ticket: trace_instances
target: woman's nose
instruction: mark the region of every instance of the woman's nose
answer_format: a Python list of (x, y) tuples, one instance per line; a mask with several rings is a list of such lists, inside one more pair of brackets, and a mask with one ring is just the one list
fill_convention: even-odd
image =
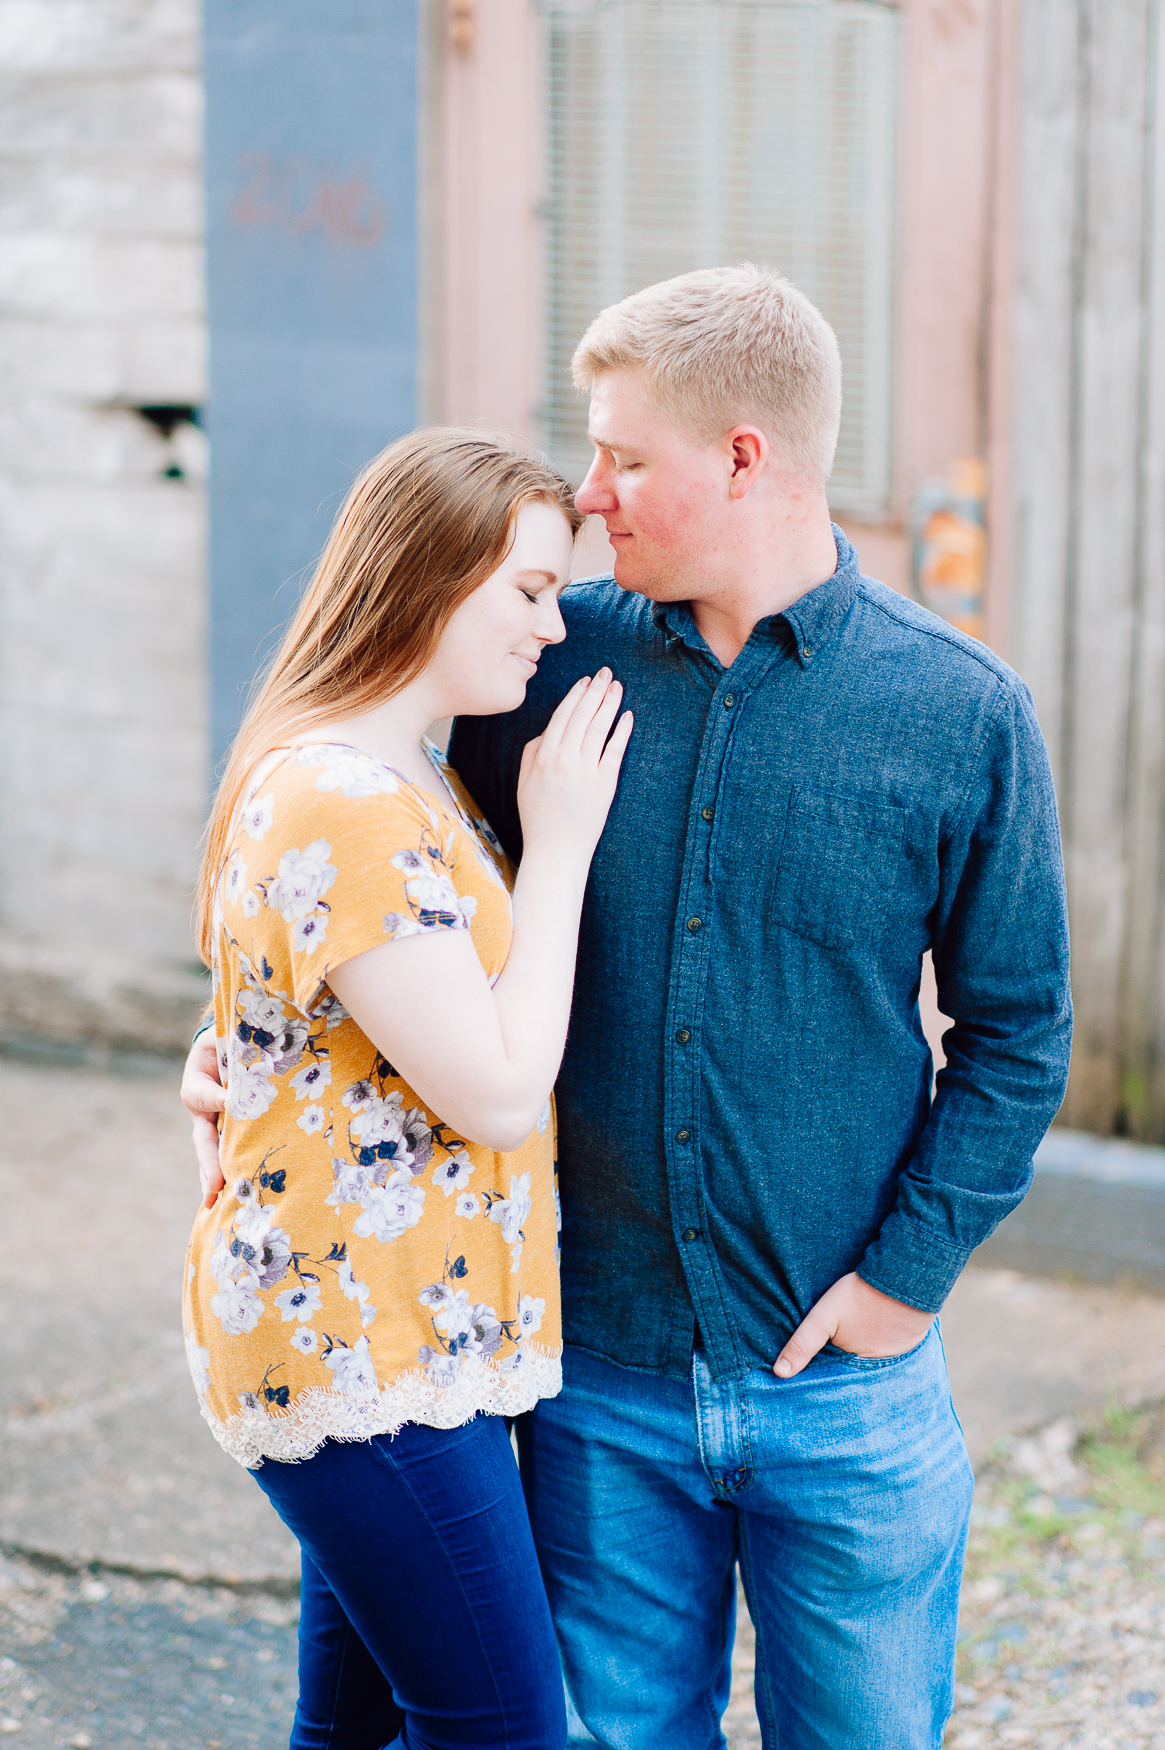
[(551, 602), (546, 603), (535, 627), (535, 635), (542, 644), (560, 643), (566, 636), (566, 630), (557, 599), (555, 597)]

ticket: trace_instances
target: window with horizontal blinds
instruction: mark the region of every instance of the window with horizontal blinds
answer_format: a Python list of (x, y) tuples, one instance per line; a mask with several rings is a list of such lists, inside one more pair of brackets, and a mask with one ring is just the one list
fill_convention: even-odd
[(845, 374), (844, 414), (829, 498), (837, 509), (876, 514), (885, 508), (889, 487), (891, 300), (897, 9), (871, 0), (539, 0), (544, 21), (548, 208), (548, 378), (544, 438), (557, 465), (576, 483), (589, 464), (585, 407), (570, 383), (569, 358), (589, 319), (604, 306), (650, 283), (693, 269), (749, 259), (769, 264), (792, 279), (819, 305), (838, 333)]

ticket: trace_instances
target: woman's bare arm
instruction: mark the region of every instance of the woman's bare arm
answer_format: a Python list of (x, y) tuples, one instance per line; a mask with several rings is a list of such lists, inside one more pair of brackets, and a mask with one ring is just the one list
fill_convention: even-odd
[(514, 936), (504, 970), (491, 987), (466, 930), (384, 944), (329, 972), (329, 985), (360, 1026), (429, 1108), (473, 1141), (504, 1152), (515, 1148), (529, 1135), (552, 1089), (566, 1041), (580, 914), (590, 862), (609, 809), (631, 728), (630, 712), (611, 731), (623, 690), (604, 670), (592, 681), (581, 681), (563, 701), (544, 734), (524, 754), (518, 788), (525, 850), (514, 894)]

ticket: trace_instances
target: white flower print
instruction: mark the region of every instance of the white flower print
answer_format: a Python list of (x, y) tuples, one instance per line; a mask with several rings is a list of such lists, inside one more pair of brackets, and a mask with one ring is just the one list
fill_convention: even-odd
[(443, 1189), (445, 1196), (449, 1196), (465, 1187), (475, 1168), (466, 1151), (462, 1150), (449, 1157), (435, 1168), (432, 1181), (435, 1186)]
[(371, 1186), (362, 1201), (363, 1212), (354, 1223), (353, 1232), (361, 1238), (375, 1236), (382, 1244), (397, 1239), (408, 1229), (416, 1226), (422, 1214), (425, 1194), (424, 1187), (412, 1179), (406, 1169), (398, 1169), (391, 1176), (385, 1186)]
[(258, 915), (260, 908), (260, 900), (256, 891), (252, 888), (244, 894), (241, 903), (241, 907), (244, 917), (252, 918)]
[(256, 1063), (245, 1065), (236, 1059), (231, 1065), (227, 1087), (227, 1111), (234, 1119), (245, 1120), (262, 1117), (276, 1097), (278, 1091), (271, 1077), (271, 1061), (262, 1055)]
[(480, 1212), (481, 1204), (479, 1197), (472, 1193), (465, 1193), (458, 1197), (455, 1205), (454, 1212), (457, 1216), (465, 1218), (472, 1218)]
[(539, 1116), (537, 1122), (537, 1131), (539, 1135), (544, 1134), (549, 1123), (551, 1112), (551, 1104), (548, 1098)]
[(237, 1179), (232, 1187), (232, 1194), (240, 1205), (257, 1201), (257, 1192), (254, 1182), (249, 1178), (242, 1176)]
[(509, 1198), (494, 1200), (490, 1210), (490, 1220), (501, 1225), (504, 1241), (511, 1246), (519, 1241), (521, 1227), (532, 1211), (532, 1200), (530, 1196), (531, 1175), (528, 1171), (519, 1177), (511, 1176)]
[(326, 1114), (321, 1106), (312, 1104), (307, 1107), (297, 1120), (297, 1126), (308, 1135), (317, 1134), (326, 1128)]
[(426, 1376), (432, 1384), (441, 1389), (447, 1389), (455, 1384), (459, 1367), (459, 1363), (456, 1357), (439, 1352), (431, 1352), (431, 1358), (425, 1368)]
[(200, 1398), (205, 1397), (209, 1387), (209, 1375), (210, 1353), (206, 1348), (198, 1345), (194, 1332), (189, 1330), (185, 1336), (185, 1352), (191, 1375)]
[(274, 1304), (280, 1311), (282, 1320), (287, 1323), (294, 1319), (304, 1323), (313, 1318), (321, 1303), (321, 1290), (319, 1284), (300, 1280), (297, 1286), (274, 1296)]
[(238, 1256), (257, 1276), (256, 1287), (266, 1290), (274, 1286), (286, 1276), (291, 1264), (291, 1242), (286, 1232), (274, 1224), (273, 1210), (268, 1206), (252, 1203), (245, 1205), (235, 1224), (236, 1242), (240, 1249)]
[(393, 866), (406, 874), (405, 889), (413, 905), (420, 911), (443, 912), (461, 916), (467, 925), (476, 912), (477, 902), (474, 896), (460, 896), (447, 875), (438, 872), (436, 868), (416, 851), (408, 850), (396, 854), (391, 860)]
[(213, 1315), (219, 1319), (225, 1334), (233, 1336), (247, 1333), (254, 1329), (263, 1313), (263, 1302), (246, 1282), (229, 1282), (222, 1285), (220, 1292), (212, 1297), (210, 1305)]
[(452, 1303), (453, 1297), (452, 1292), (445, 1283), (435, 1283), (426, 1287), (418, 1297), (420, 1303), (432, 1309), (439, 1309)]
[(493, 1308), (481, 1303), (471, 1303), (467, 1291), (458, 1290), (436, 1316), (433, 1322), (436, 1329), (444, 1334), (451, 1349), (458, 1353), (478, 1354), (488, 1357), (495, 1353), (502, 1343), (501, 1325)]
[(371, 1104), (376, 1097), (376, 1090), (371, 1081), (362, 1080), (350, 1085), (342, 1097), (342, 1104), (355, 1114), (363, 1110)]
[(340, 1263), (337, 1273), (339, 1285), (346, 1298), (362, 1301), (368, 1298), (370, 1291), (366, 1283), (356, 1281), (351, 1263), (347, 1258)]
[(450, 1342), (470, 1330), (473, 1308), (467, 1289), (446, 1292), (447, 1296), (433, 1320), (434, 1326), (445, 1335)]
[(361, 1203), (374, 1184), (370, 1170), (358, 1163), (334, 1157), (332, 1164), (335, 1183), (332, 1192), (324, 1201), (331, 1207), (338, 1208), (343, 1204)]
[(258, 1273), (247, 1260), (240, 1246), (233, 1250), (227, 1243), (225, 1235), (219, 1229), (214, 1236), (209, 1266), (211, 1275), (220, 1288), (224, 1288), (238, 1281), (242, 1281), (250, 1288), (258, 1286)]
[(225, 899), (236, 903), (247, 884), (247, 868), (240, 852), (236, 850), (232, 853), (227, 865), (223, 886)]
[(238, 1402), (246, 1415), (265, 1414), (259, 1395), (252, 1391), (246, 1390), (238, 1393)]
[(325, 942), (326, 938), (328, 920), (326, 914), (318, 913), (294, 923), (292, 930), (293, 950), (310, 955), (318, 946)]
[[(398, 1091), (382, 1099), (375, 1096), (355, 1110), (350, 1125), (351, 1134), (363, 1148), (375, 1150), (379, 1161), (391, 1164), (393, 1169), (414, 1167), (414, 1158), (404, 1131), (403, 1097)], [(419, 1140), (428, 1143), (430, 1133), (425, 1129)]]
[(270, 793), (265, 796), (252, 798), (242, 810), (242, 823), (252, 840), (258, 841), (263, 838), (273, 821), (274, 807), (274, 794)]
[(356, 1281), (349, 1260), (344, 1260), (339, 1267), (338, 1274), (339, 1285), (347, 1298), (356, 1300), (359, 1304), (362, 1325), (366, 1327), (375, 1319), (377, 1309), (370, 1303), (370, 1289), (366, 1283)]
[(251, 1036), (251, 1040), (259, 1049), (266, 1050), (273, 1046), (281, 1052), (288, 1023), (282, 1003), (271, 997), (262, 989), (252, 988), (243, 1000), (240, 1020)]
[(306, 846), (304, 850), (290, 849), (280, 857), (277, 876), (269, 885), (267, 891), (268, 904), (276, 906), (286, 922), (307, 918), (336, 880), (338, 870), (326, 860), (331, 854), (331, 845), (322, 837)]
[(523, 1366), (524, 1358), (521, 1350), (517, 1349), (507, 1357), (501, 1360), (497, 1364), (500, 1370), (507, 1375), (513, 1375)]
[(347, 1395), (367, 1395), (378, 1391), (378, 1384), (370, 1355), (368, 1339), (362, 1335), (351, 1349), (337, 1345), (324, 1357), (325, 1365), (332, 1371), (336, 1388)]
[(399, 789), (399, 782), (395, 775), (377, 759), (356, 750), (323, 745), (301, 748), (296, 756), (298, 763), (309, 765), (323, 764), (325, 769), (315, 782), (315, 789), (328, 792), (338, 789), (347, 799), (356, 799), (377, 794), (395, 794)]
[(324, 1019), (329, 1032), (346, 1020), (351, 1018), (337, 997), (329, 991), (309, 1013), (313, 1020)]
[(541, 1327), (545, 1310), (545, 1299), (524, 1295), (520, 1298), (517, 1322), (520, 1328), (522, 1337), (535, 1334)]
[(520, 1268), (523, 1249), (523, 1244), (520, 1240), (511, 1247), (511, 1274), (517, 1274)]
[(292, 1076), (290, 1086), (295, 1090), (297, 1102), (306, 1098), (316, 1098), (320, 1091), (331, 1085), (331, 1070), (329, 1061), (325, 1058), (312, 1062)]
[(316, 1332), (307, 1326), (299, 1325), (290, 1338), (290, 1346), (304, 1354), (314, 1354), (319, 1346)]

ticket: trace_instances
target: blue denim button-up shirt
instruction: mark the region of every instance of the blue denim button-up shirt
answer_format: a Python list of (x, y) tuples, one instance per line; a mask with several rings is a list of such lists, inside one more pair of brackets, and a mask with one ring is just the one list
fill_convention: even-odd
[[(838, 530), (839, 570), (783, 613), (760, 622), (730, 669), (708, 649), (685, 606), (660, 607), (604, 578), (570, 587), (562, 603), (569, 637), (545, 652), (518, 712), (457, 723), (450, 758), (511, 854), (521, 853), (515, 789), (521, 751), (579, 675), (610, 664), (637, 719), (616, 797), (586, 891), (569, 1040), (557, 1088), (563, 1216), (563, 1303), (565, 1340), (623, 1365), (684, 1378), (697, 1326), (717, 1378), (768, 1364), (823, 1290), (849, 1270), (915, 1308), (937, 1311), (971, 1253), (1027, 1191), (1034, 1150), (1064, 1095), (1071, 1033), (1066, 912), (1054, 792), (1028, 689), (992, 652), (860, 572), (854, 551)], [(920, 961), (932, 948), (941, 1006), (953, 1019), (932, 1105), (932, 1062), (918, 1016)]]

